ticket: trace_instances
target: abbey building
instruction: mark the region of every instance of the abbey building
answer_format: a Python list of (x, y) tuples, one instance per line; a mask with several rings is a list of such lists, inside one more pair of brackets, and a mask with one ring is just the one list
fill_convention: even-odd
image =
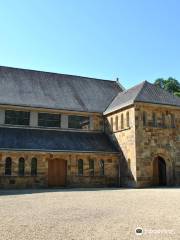
[(180, 99), (146, 81), (128, 90), (124, 89), (118, 82), (68, 75), (21, 69), (6, 67), (0, 67), (0, 188), (53, 187), (142, 187), (165, 185), (169, 186), (180, 185)]

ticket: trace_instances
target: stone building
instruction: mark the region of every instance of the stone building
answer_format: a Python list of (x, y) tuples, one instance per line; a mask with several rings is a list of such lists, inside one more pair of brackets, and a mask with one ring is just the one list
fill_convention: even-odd
[(21, 69), (6, 67), (0, 67), (0, 188), (50, 187), (81, 187), (120, 186), (141, 187), (163, 185), (180, 185), (180, 99), (146, 81), (128, 90), (124, 89), (118, 82), (68, 75)]

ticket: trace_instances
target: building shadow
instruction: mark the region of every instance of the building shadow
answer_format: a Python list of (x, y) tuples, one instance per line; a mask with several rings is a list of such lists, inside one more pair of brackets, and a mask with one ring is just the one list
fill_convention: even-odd
[(90, 188), (70, 188), (66, 187), (64, 188), (48, 188), (28, 189), (0, 189), (0, 196), (11, 195), (20, 195), (31, 194), (48, 193), (53, 193), (74, 192), (89, 192), (106, 191), (118, 191), (124, 188)]

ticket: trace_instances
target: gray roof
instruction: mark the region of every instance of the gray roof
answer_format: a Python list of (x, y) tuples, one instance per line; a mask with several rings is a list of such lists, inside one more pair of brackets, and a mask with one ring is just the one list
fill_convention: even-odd
[(102, 133), (78, 132), (62, 131), (38, 129), (32, 129), (10, 128), (4, 128), (0, 127), (0, 149), (8, 150), (12, 150), (43, 151), (63, 151), (90, 152), (118, 152), (114, 145), (111, 142), (106, 134)]
[(85, 77), (76, 76), (61, 74), (38, 71), (14, 68), (0, 66), (0, 104), (11, 105), (34, 107), (57, 109), (78, 111), (93, 112), (103, 112), (111, 102), (114, 98), (122, 89), (116, 81), (112, 81), (96, 79)]
[(157, 86), (146, 81), (145, 81), (140, 84), (128, 90), (119, 93), (105, 111), (104, 114), (107, 114), (120, 109), (130, 105), (135, 103), (133, 102), (141, 102), (157, 104), (169, 105), (176, 106), (180, 107), (180, 98), (164, 90)]

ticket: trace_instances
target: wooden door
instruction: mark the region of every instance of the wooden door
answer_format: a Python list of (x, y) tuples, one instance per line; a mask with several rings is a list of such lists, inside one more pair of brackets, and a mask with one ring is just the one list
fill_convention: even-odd
[(67, 166), (67, 162), (65, 160), (57, 159), (50, 159), (48, 162), (48, 185), (51, 187), (58, 187), (65, 186), (66, 184)]

